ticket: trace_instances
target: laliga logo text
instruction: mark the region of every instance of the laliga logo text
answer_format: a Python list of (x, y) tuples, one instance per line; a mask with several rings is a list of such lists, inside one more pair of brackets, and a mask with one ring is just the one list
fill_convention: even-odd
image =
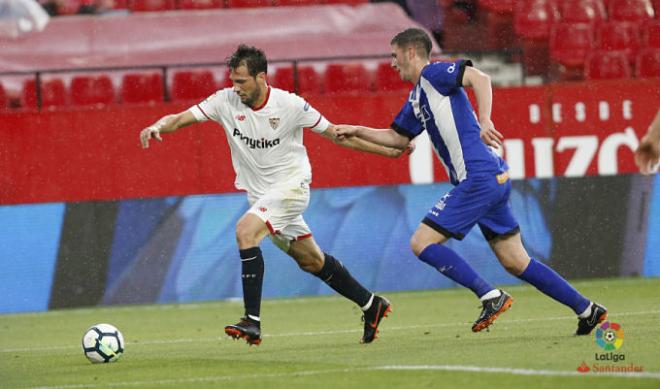
[(614, 352), (622, 347), (624, 339), (624, 332), (622, 327), (619, 323), (609, 322), (603, 322), (597, 329), (595, 333), (595, 343), (602, 349), (610, 352), (600, 353), (596, 352), (594, 355), (594, 360), (601, 363), (594, 363), (590, 366), (583, 361), (577, 369), (578, 372), (585, 373), (591, 372), (595, 373), (602, 372), (619, 372), (623, 373), (640, 372), (644, 372), (644, 367), (633, 363), (625, 364), (618, 364), (625, 361), (625, 354)]

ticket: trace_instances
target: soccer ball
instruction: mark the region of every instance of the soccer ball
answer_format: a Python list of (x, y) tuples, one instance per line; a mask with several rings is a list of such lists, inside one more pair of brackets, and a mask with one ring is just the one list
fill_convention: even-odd
[(117, 328), (109, 324), (96, 324), (88, 329), (85, 333), (82, 339), (82, 345), (84, 353), (88, 360), (93, 363), (106, 363), (116, 361), (122, 354), (124, 350), (124, 341), (123, 336)]

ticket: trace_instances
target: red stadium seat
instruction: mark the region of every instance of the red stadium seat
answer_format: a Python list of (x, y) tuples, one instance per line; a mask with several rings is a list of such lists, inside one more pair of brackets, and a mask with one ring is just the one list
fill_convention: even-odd
[(623, 22), (608, 22), (600, 25), (596, 31), (596, 42), (598, 49), (609, 51), (624, 51), (628, 57), (630, 63), (634, 63), (638, 51), (640, 46), (640, 40), (637, 26), (635, 24)]
[(264, 7), (268, 7), (274, 5), (273, 0), (227, 0), (227, 8), (245, 8)]
[[(49, 79), (51, 80), (41, 81), (41, 107), (46, 108), (64, 106), (66, 105), (66, 89), (64, 83), (61, 79)], [(38, 106), (36, 90), (36, 81), (33, 79), (29, 79), (24, 82), (23, 89), (23, 105), (28, 108), (37, 108)]]
[(654, 20), (644, 24), (642, 27), (642, 46), (645, 47), (656, 48), (660, 48), (660, 21)]
[(269, 83), (273, 86), (277, 88), (293, 92), (295, 91), (294, 80), (293, 67), (289, 66), (281, 66), (276, 69), (274, 75), (271, 77), (269, 77)]
[[(312, 93), (312, 94), (321, 92), (321, 86), (320, 77), (314, 67), (309, 65), (297, 65), (297, 77), (298, 87), (296, 92), (300, 94)], [(293, 92), (295, 91), (294, 86), (295, 85), (293, 67), (281, 67), (276, 70), (272, 82), (275, 87)]]
[(163, 86), (162, 75), (159, 73), (144, 74), (130, 73), (123, 76), (121, 91), (122, 102), (129, 103), (135, 103), (158, 102), (163, 100)]
[(179, 0), (179, 9), (205, 9), (224, 8), (224, 0)]
[(413, 85), (402, 80), (399, 75), (391, 66), (390, 62), (381, 62), (376, 69), (375, 84), (375, 89), (377, 92), (384, 91), (389, 91), (410, 90)]
[(197, 100), (202, 99), (212, 94), (216, 91), (216, 84), (212, 72), (208, 70), (202, 70), (200, 71), (180, 71), (175, 73), (173, 77), (171, 93), (172, 100)]
[(607, 12), (604, 3), (600, 0), (566, 0), (558, 2), (559, 9), (562, 16), (562, 22), (583, 23), (595, 23), (607, 20)]
[(582, 67), (588, 52), (594, 48), (594, 33), (592, 25), (585, 23), (558, 23), (551, 29), (550, 40), (550, 55), (553, 60), (565, 66), (572, 67)]
[(359, 92), (369, 92), (371, 89), (371, 78), (366, 68), (361, 63), (341, 64), (329, 64), (325, 72), (324, 83), (326, 93)]
[(609, 16), (610, 20), (614, 21), (643, 22), (654, 18), (654, 11), (653, 6), (650, 0), (610, 0), (609, 7)]
[(76, 76), (72, 79), (70, 87), (71, 102), (74, 105), (111, 104), (115, 101), (115, 91), (111, 79), (106, 75), (101, 75), (99, 76)]
[(647, 48), (640, 51), (637, 58), (636, 69), (636, 76), (640, 78), (660, 77), (660, 49), (656, 48)]
[(500, 14), (512, 14), (514, 10), (514, 0), (479, 0), (478, 3), (479, 8), (487, 11), (488, 12), (492, 12)]
[(516, 6), (514, 12), (514, 26), (516, 34), (526, 39), (546, 39), (549, 35), (551, 25), (560, 20), (560, 14), (555, 2), (551, 0), (528, 0), (516, 2)]
[(136, 12), (144, 12), (161, 11), (172, 10), (176, 9), (176, 0), (130, 0), (129, 3), (129, 7), (131, 11)]
[(585, 79), (592, 80), (631, 78), (631, 69), (626, 54), (622, 52), (614, 51), (597, 51), (590, 54), (587, 58), (585, 68)]

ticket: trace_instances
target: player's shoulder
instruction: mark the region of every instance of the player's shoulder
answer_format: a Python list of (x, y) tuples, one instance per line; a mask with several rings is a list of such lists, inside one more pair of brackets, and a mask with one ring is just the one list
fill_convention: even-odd
[(289, 107), (294, 106), (298, 106), (304, 104), (305, 100), (301, 97), (296, 94), (279, 88), (271, 87), (271, 96), (279, 105)]

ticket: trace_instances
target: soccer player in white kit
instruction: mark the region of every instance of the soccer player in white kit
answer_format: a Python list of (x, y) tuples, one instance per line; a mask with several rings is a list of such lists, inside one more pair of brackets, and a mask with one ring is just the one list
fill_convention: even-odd
[(310, 195), (311, 169), (303, 141), (303, 129), (307, 128), (344, 146), (391, 157), (398, 157), (402, 151), (381, 146), (355, 138), (339, 142), (334, 135), (335, 127), (300, 96), (268, 86), (266, 78), (267, 62), (265, 54), (258, 48), (240, 45), (228, 60), (233, 87), (220, 90), (200, 103), (181, 113), (168, 115), (141, 131), (140, 138), (143, 147), (148, 148), (150, 139), (162, 140), (161, 135), (195, 123), (210, 120), (216, 121), (224, 128), (231, 151), (232, 163), (236, 174), (235, 187), (246, 191), (250, 208), (239, 220), (236, 227), (236, 237), (240, 252), (245, 314), (237, 324), (224, 327), (226, 334), (236, 339), (243, 338), (250, 344), (258, 345), (261, 341), (260, 322), (260, 310), (264, 263), (259, 244), (267, 235), (281, 249), (293, 258), (303, 270), (315, 275), (340, 294), (359, 305), (364, 313), (364, 332), (361, 342), (369, 343), (375, 340), (379, 323), (390, 311), (390, 301), (370, 292), (354, 279), (340, 261), (320, 250), (302, 216), (309, 203)]

